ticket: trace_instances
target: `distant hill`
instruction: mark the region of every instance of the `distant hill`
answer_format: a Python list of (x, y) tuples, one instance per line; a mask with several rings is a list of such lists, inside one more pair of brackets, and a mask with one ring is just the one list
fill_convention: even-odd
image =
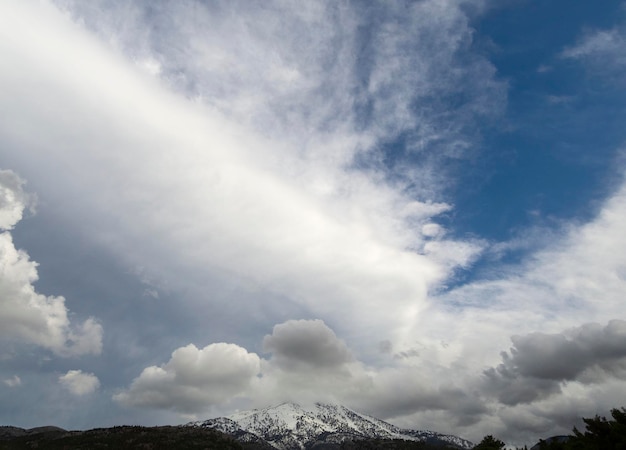
[(134, 449), (157, 450), (173, 449), (244, 450), (268, 449), (267, 447), (242, 445), (233, 438), (215, 430), (203, 429), (175, 426), (150, 427), (128, 426), (105, 428), (83, 431), (68, 431), (55, 427), (46, 427), (27, 430), (14, 427), (0, 427), (0, 450), (17, 450), (38, 448), (56, 450), (66, 449), (79, 450), (108, 449)]

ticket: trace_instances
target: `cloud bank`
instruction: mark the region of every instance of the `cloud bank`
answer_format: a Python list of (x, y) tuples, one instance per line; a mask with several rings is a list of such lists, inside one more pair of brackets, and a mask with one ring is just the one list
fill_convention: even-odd
[[(565, 431), (579, 418), (576, 413), (600, 402), (608, 407), (619, 397), (619, 386), (626, 377), (626, 356), (624, 349), (626, 321), (614, 320), (605, 325), (590, 323), (554, 334), (534, 333), (512, 337), (513, 347), (507, 352), (501, 352), (502, 363), (479, 374), (466, 373), (463, 378), (457, 377), (453, 367), (432, 367), (432, 361), (419, 360), (420, 368), (407, 363), (372, 366), (358, 360), (347, 346), (322, 320), (292, 320), (275, 326), (273, 332), (263, 338), (264, 348), (271, 356), (264, 358), (233, 344), (213, 344), (200, 351), (193, 345), (177, 349), (166, 365), (147, 367), (127, 390), (115, 396), (115, 400), (127, 406), (154, 409), (170, 409), (202, 417), (234, 401), (245, 407), (258, 407), (281, 401), (311, 402), (318, 401), (337, 402), (409, 426), (411, 422), (436, 424), (443, 420), (450, 421), (475, 439), (487, 428), (510, 433), (511, 439), (532, 432), (542, 433), (558, 424)], [(220, 378), (228, 370), (227, 382)], [(593, 402), (588, 399), (593, 395), (599, 395)], [(213, 374), (217, 365), (221, 375)], [(498, 415), (492, 413), (497, 407)]]

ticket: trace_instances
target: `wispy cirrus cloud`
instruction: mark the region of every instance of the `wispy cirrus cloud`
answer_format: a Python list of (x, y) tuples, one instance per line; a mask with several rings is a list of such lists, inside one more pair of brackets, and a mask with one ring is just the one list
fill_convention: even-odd
[(561, 58), (582, 62), (589, 73), (597, 75), (604, 78), (610, 82), (616, 82), (623, 83), (624, 79), (621, 73), (626, 65), (626, 54), (624, 50), (626, 47), (626, 27), (623, 21), (616, 26), (608, 29), (602, 29), (590, 30), (583, 34), (575, 45), (565, 48), (561, 54)]
[(623, 52), (625, 44), (623, 33), (619, 28), (615, 28), (607, 30), (597, 30), (586, 34), (576, 45), (566, 48), (561, 55), (566, 58), (581, 59), (593, 59), (597, 61), (601, 59), (605, 62), (609, 60), (616, 65), (621, 65), (625, 63)]

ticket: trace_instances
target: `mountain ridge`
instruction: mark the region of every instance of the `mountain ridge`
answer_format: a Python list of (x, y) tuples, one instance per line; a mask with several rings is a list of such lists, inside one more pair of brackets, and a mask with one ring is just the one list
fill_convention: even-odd
[(241, 442), (265, 442), (278, 450), (302, 450), (315, 447), (338, 448), (342, 442), (376, 439), (414, 441), (460, 449), (471, 449), (474, 443), (458, 437), (430, 431), (403, 429), (379, 419), (355, 411), (344, 406), (319, 403), (306, 406), (287, 402), (273, 407), (236, 412), (227, 417), (222, 417), (189, 423), (187, 426), (215, 429), (231, 435)]

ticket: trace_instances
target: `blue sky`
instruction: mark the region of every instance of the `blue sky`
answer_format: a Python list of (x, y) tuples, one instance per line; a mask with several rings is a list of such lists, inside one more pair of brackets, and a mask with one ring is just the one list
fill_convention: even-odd
[(516, 6), (502, 6), (477, 23), (478, 43), (487, 52), (499, 76), (509, 84), (507, 114), (494, 128), (489, 130), (484, 143), (490, 158), (478, 167), (478, 196), (474, 191), (457, 204), (461, 210), (468, 201), (469, 226), (482, 235), (499, 239), (509, 239), (512, 231), (532, 224), (533, 216), (527, 213), (532, 210), (557, 219), (590, 218), (597, 210), (597, 203), (613, 189), (614, 153), (624, 140), (621, 119), (623, 112), (623, 95), (619, 86), (609, 85), (581, 64), (561, 57), (563, 50), (581, 39), (585, 32), (596, 29), (612, 28), (624, 13), (619, 2), (606, 2), (601, 9), (588, 2), (565, 3), (557, 2), (521, 2)]
[(179, 423), (282, 402), (337, 402), (403, 426), (436, 430), (475, 440), (492, 433), (514, 445), (569, 431), (579, 418), (625, 405), (626, 329), (622, 300), (626, 282), (626, 201), (624, 145), (626, 14), (624, 3), (510, 1), (318, 2), (146, 2), (57, 0), (52, 2), (6, 1), (0, 7), (0, 228), (0, 423), (28, 427), (53, 423), (70, 429), (125, 424)]

